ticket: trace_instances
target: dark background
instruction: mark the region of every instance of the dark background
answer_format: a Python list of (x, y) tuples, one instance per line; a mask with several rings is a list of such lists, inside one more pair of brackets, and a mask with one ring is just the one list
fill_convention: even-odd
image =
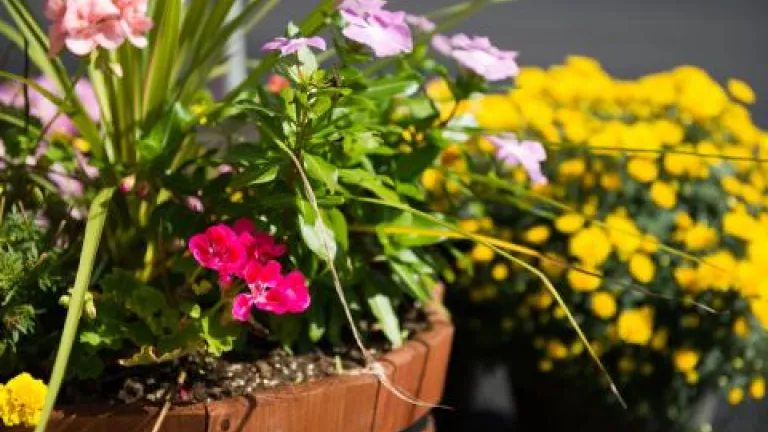
[[(753, 110), (756, 123), (768, 128), (768, 81), (765, 76), (768, 65), (768, 0), (519, 0), (515, 3), (491, 6), (460, 25), (456, 30), (490, 37), (499, 47), (520, 51), (520, 64), (546, 66), (560, 62), (569, 54), (589, 55), (598, 58), (607, 70), (616, 76), (629, 78), (686, 64), (701, 66), (723, 83), (730, 77), (741, 78), (750, 83), (758, 94), (758, 101)], [(519, 417), (526, 415), (527, 407), (511, 403), (520, 393), (509, 395), (506, 375), (497, 364), (482, 364), (467, 355), (468, 342), (458, 333), (459, 345), (465, 352), (458, 352), (453, 362), (448, 402), (463, 402), (455, 410), (440, 412), (440, 432), (461, 431), (505, 431), (530, 432), (546, 430), (583, 430), (565, 425), (549, 429), (520, 427)], [(768, 432), (768, 406), (750, 402), (734, 409), (719, 402), (714, 430), (726, 432)], [(263, 42), (282, 33), (287, 20), (299, 21), (317, 0), (284, 0), (270, 16), (249, 34), (249, 54), (256, 57)], [(392, 7), (420, 13), (451, 4), (458, 0), (390, 0)], [(546, 400), (542, 400), (539, 409), (527, 416), (558, 417), (562, 411), (553, 405), (548, 413)], [(19, 72), (22, 61), (17, 53), (6, 59), (5, 66)], [(472, 381), (482, 374), (490, 384), (478, 391)], [(44, 0), (34, 0), (29, 3), (42, 7)]]

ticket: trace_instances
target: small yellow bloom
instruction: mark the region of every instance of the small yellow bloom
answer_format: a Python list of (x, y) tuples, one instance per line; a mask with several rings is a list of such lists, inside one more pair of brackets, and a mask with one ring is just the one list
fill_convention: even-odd
[(699, 381), (699, 376), (698, 371), (694, 370), (687, 372), (685, 375), (686, 382), (690, 385), (696, 385)]
[(495, 254), (493, 250), (489, 247), (485, 245), (481, 244), (476, 244), (472, 250), (470, 254), (473, 261), (478, 262), (490, 262), (493, 258)]
[(743, 401), (744, 397), (744, 390), (739, 387), (734, 387), (729, 390), (727, 398), (729, 403), (732, 405), (738, 405)]
[(506, 265), (501, 263), (497, 263), (492, 267), (491, 274), (492, 278), (497, 281), (502, 281), (508, 278), (509, 273), (509, 269)]
[(664, 328), (659, 328), (654, 334), (651, 340), (650, 344), (651, 348), (658, 351), (662, 351), (666, 349), (668, 341), (669, 334), (668, 330)]
[(537, 225), (525, 231), (522, 235), (524, 241), (530, 244), (537, 245), (541, 244), (545, 242), (549, 239), (551, 233), (549, 227), (545, 225)]
[(539, 361), (538, 367), (541, 372), (548, 372), (552, 370), (553, 368), (553, 362), (547, 359), (543, 359)]
[(735, 320), (734, 321), (732, 329), (733, 333), (738, 336), (743, 338), (749, 335), (751, 330), (748, 322), (744, 317), (740, 317)]
[(627, 171), (632, 178), (641, 183), (649, 183), (657, 179), (658, 175), (658, 167), (656, 161), (649, 159), (635, 157), (630, 160), (627, 165)]
[(697, 274), (696, 269), (689, 267), (679, 267), (674, 270), (674, 276), (676, 281), (681, 288), (692, 291), (698, 289), (697, 280)]
[(236, 191), (230, 195), (230, 201), (233, 203), (242, 203), (244, 199), (244, 193), (241, 191)]
[(564, 161), (559, 165), (558, 170), (559, 175), (564, 179), (568, 179), (577, 178), (583, 175), (586, 169), (586, 165), (584, 160), (580, 158), (575, 158), (568, 160)]
[(658, 238), (651, 234), (646, 234), (643, 239), (640, 249), (644, 252), (651, 254), (655, 253), (659, 250), (660, 244)]
[(612, 250), (612, 246), (608, 236), (602, 228), (595, 226), (582, 229), (574, 234), (569, 241), (569, 250), (570, 254), (578, 258), (583, 263), (588, 266), (596, 267), (604, 263), (610, 255)]
[(756, 96), (754, 91), (749, 84), (742, 80), (736, 79), (730, 79), (727, 84), (729, 93), (737, 100), (743, 103), (748, 104), (752, 104), (756, 102)]
[(653, 280), (655, 273), (655, 265), (652, 259), (648, 255), (641, 253), (636, 253), (631, 256), (629, 263), (629, 269), (630, 273), (638, 282), (646, 284)]
[(459, 222), (459, 228), (463, 231), (470, 233), (475, 233), (480, 231), (481, 225), (480, 221), (476, 219), (464, 219)]
[(83, 153), (88, 153), (91, 149), (91, 143), (86, 140), (82, 138), (74, 138), (72, 142), (73, 147), (79, 151)]
[(581, 214), (575, 213), (570, 213), (559, 216), (555, 221), (555, 225), (556, 229), (562, 233), (571, 234), (577, 231), (582, 228), (585, 222), (585, 218)]
[(533, 308), (540, 310), (545, 310), (550, 307), (554, 300), (550, 292), (545, 290), (543, 290), (529, 297), (528, 301)]
[(660, 181), (656, 181), (651, 185), (650, 194), (651, 198), (658, 207), (668, 210), (673, 208), (677, 203), (677, 192), (675, 187), (668, 183)]
[(444, 178), (441, 172), (436, 169), (432, 168), (428, 168), (424, 170), (421, 176), (421, 182), (425, 189), (431, 192), (435, 192), (442, 186)]
[(477, 110), (474, 112), (476, 121), (481, 128), (495, 130), (514, 130), (520, 127), (522, 121), (521, 116), (513, 102), (507, 96), (498, 94), (493, 94), (482, 97), (477, 103)]
[(692, 371), (697, 367), (701, 355), (697, 351), (687, 348), (676, 350), (673, 356), (674, 365), (678, 371), (685, 373)]
[(619, 174), (611, 172), (612, 173), (605, 173), (600, 176), (600, 184), (602, 188), (609, 192), (613, 192), (617, 191), (621, 188), (622, 184), (621, 178)]
[(690, 215), (682, 211), (677, 213), (675, 218), (675, 222), (678, 227), (682, 229), (687, 229), (693, 226), (693, 220)]
[(636, 362), (630, 357), (626, 356), (619, 359), (618, 363), (618, 367), (619, 371), (625, 374), (630, 374), (635, 371), (636, 367)]
[(594, 275), (594, 270), (588, 269), (578, 270), (572, 268), (568, 270), (567, 277), (569, 284), (575, 291), (584, 292), (591, 292), (597, 290), (600, 286), (602, 281), (601, 277)]
[(620, 315), (617, 322), (618, 328), (618, 334), (621, 340), (631, 344), (642, 345), (646, 345), (650, 342), (653, 332), (654, 310), (650, 307), (646, 306), (641, 308), (624, 310)]
[(561, 341), (554, 339), (547, 344), (547, 352), (548, 356), (555, 360), (559, 360), (564, 359), (568, 357), (569, 350)]
[(612, 293), (606, 292), (598, 292), (593, 295), (591, 301), (591, 309), (596, 316), (603, 319), (610, 319), (616, 314), (617, 308), (615, 297)]
[(715, 229), (701, 223), (695, 223), (685, 234), (684, 242), (688, 251), (697, 251), (710, 248), (716, 245), (718, 240), (718, 235)]
[(750, 394), (753, 399), (760, 399), (764, 398), (765, 394), (765, 379), (761, 377), (757, 377), (751, 382), (750, 387)]

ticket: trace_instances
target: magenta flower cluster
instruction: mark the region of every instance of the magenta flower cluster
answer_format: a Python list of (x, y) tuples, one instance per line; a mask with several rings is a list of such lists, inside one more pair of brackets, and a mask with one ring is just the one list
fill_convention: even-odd
[(234, 299), (232, 313), (235, 320), (248, 321), (252, 307), (265, 311), (278, 314), (303, 312), (310, 306), (310, 297), (305, 277), (298, 269), (283, 275), (282, 265), (276, 259), (284, 255), (287, 249), (285, 245), (277, 243), (274, 237), (265, 232), (257, 230), (252, 221), (245, 219), (240, 219), (231, 226), (219, 224), (210, 227), (203, 232), (192, 236), (188, 244), (189, 250), (200, 265), (218, 272), (221, 286), (228, 287), (233, 283), (235, 278), (242, 280), (248, 288), (250, 292), (238, 294)]
[(47, 0), (45, 14), (52, 23), (49, 32), (51, 55), (57, 55), (65, 45), (74, 55), (85, 56), (100, 47), (110, 50), (118, 48), (126, 39), (136, 47), (143, 48), (148, 44), (145, 34), (154, 26), (152, 21), (147, 15), (147, 0)]

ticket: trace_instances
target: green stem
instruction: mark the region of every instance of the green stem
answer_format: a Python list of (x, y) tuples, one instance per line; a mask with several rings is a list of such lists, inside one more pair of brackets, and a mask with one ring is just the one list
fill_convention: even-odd
[(109, 203), (114, 192), (114, 188), (107, 188), (100, 191), (94, 199), (91, 205), (86, 226), (84, 242), (77, 273), (59, 346), (54, 365), (48, 385), (48, 390), (44, 406), (35, 432), (45, 432), (48, 421), (55, 405), (58, 394), (66, 372), (68, 362), (75, 339), (86, 293), (90, 284), (92, 271), (107, 217)]

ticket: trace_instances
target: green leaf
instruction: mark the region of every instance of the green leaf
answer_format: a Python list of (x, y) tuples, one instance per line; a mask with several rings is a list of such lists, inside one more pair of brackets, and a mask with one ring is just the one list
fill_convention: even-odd
[(338, 187), (339, 171), (335, 166), (327, 162), (318, 156), (307, 153), (302, 154), (305, 169), (309, 177), (324, 183), (329, 190), (333, 193)]
[(313, 300), (312, 304), (306, 315), (309, 322), (309, 338), (314, 343), (320, 341), (325, 334), (326, 330), (326, 308), (322, 299), (326, 298), (322, 296), (315, 296)]
[(202, 335), (207, 345), (207, 349), (209, 353), (217, 357), (222, 355), (226, 352), (231, 351), (234, 346), (234, 342), (240, 334), (242, 330), (240, 326), (232, 322), (225, 324), (215, 315), (216, 310), (212, 310), (213, 314), (207, 314), (200, 320)]
[(401, 181), (408, 182), (416, 180), (424, 171), (427, 168), (432, 166), (439, 155), (441, 150), (437, 145), (429, 144), (419, 148), (409, 154), (400, 155), (397, 159), (397, 176)]
[(234, 189), (240, 189), (244, 187), (272, 182), (278, 175), (280, 168), (280, 164), (266, 164), (250, 168), (246, 171), (233, 176), (230, 183), (230, 187)]
[(156, 115), (166, 101), (166, 97), (170, 92), (175, 90), (175, 76), (173, 68), (177, 54), (180, 33), (181, 29), (180, 25), (182, 0), (166, 0), (157, 4), (157, 12), (153, 18), (155, 22), (154, 37), (150, 46), (151, 51), (144, 78), (144, 102), (142, 118), (146, 121)]
[(400, 202), (398, 194), (383, 184), (383, 178), (362, 169), (341, 169), (339, 172), (341, 179), (344, 183), (361, 187), (368, 190), (376, 195), (383, 200), (391, 202)]
[(381, 99), (389, 101), (393, 98), (400, 96), (410, 96), (418, 91), (423, 80), (418, 75), (410, 74), (412, 75), (388, 77), (377, 81), (370, 85), (362, 94), (365, 97), (372, 99)]
[(285, 348), (290, 348), (300, 337), (304, 329), (303, 317), (300, 315), (270, 315), (269, 320), (276, 337), (280, 343)]
[(328, 224), (333, 232), (335, 238), (337, 242), (342, 248), (345, 251), (349, 250), (349, 241), (347, 221), (343, 213), (338, 208), (331, 208), (325, 211), (325, 215), (328, 220)]
[(198, 304), (190, 302), (182, 302), (180, 305), (180, 310), (186, 314), (191, 318), (196, 319), (200, 318), (202, 313), (201, 307)]
[(70, 301), (64, 326), (50, 380), (44, 406), (40, 415), (40, 419), (35, 431), (44, 432), (57, 399), (58, 393), (66, 371), (67, 365), (75, 338), (79, 321), (82, 311), (85, 295), (89, 286), (95, 260), (108, 212), (108, 206), (114, 192), (113, 188), (100, 190), (94, 199), (89, 210), (85, 231), (85, 236), (75, 282)]
[(313, 210), (309, 203), (299, 197), (298, 204), (299, 213), (298, 221), (300, 232), (304, 241), (308, 248), (321, 258), (330, 261), (335, 258), (337, 250), (337, 245), (334, 239), (333, 232), (326, 225), (322, 218), (316, 218)]
[(401, 346), (403, 342), (399, 322), (390, 298), (375, 289), (369, 284), (363, 283), (365, 293), (367, 302), (371, 310), (381, 327), (385, 335), (395, 348)]

